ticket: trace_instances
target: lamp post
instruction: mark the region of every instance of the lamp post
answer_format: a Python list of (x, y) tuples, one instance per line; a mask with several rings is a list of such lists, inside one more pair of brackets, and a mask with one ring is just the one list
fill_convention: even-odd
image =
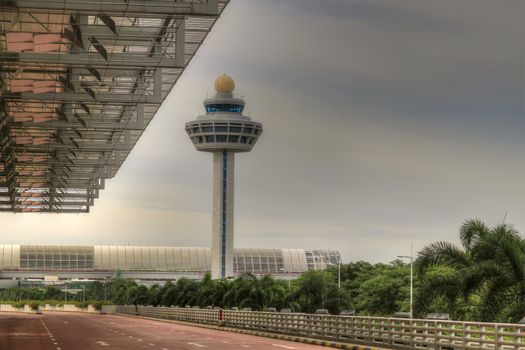
[[(288, 285), (288, 292), (290, 292), (291, 287), (290, 280), (290, 276), (288, 273), (288, 279), (287, 277)], [(284, 276), (286, 274), (286, 270), (284, 268), (280, 268), (280, 272), (281, 270)]]
[(340, 262), (336, 264), (334, 263), (327, 263), (327, 266), (333, 266), (337, 265), (338, 267), (338, 289), (342, 288), (341, 287), (341, 262), (339, 261)]
[(411, 254), (410, 256), (402, 255), (397, 256), (398, 258), (405, 259), (409, 259), (410, 261), (410, 317), (412, 320), (413, 316), (413, 244), (411, 244)]

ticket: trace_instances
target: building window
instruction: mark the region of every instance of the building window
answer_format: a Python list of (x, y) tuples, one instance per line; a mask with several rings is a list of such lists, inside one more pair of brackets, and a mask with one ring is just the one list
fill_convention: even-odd
[(228, 142), (235, 143), (237, 143), (239, 138), (238, 136), (230, 135), (228, 138)]
[(225, 135), (217, 135), (216, 138), (216, 142), (227, 142), (227, 136)]
[(49, 246), (21, 246), (21, 255), (20, 265), (21, 269), (38, 270), (82, 269), (93, 269), (93, 260), (94, 252), (93, 248), (87, 247), (71, 247)]

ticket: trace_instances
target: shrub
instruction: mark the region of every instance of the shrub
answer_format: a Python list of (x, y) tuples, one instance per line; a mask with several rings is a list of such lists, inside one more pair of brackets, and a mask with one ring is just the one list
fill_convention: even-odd
[(29, 303), (29, 307), (30, 305), (31, 310), (38, 310), (38, 308), (40, 304), (40, 302), (34, 301), (33, 301)]

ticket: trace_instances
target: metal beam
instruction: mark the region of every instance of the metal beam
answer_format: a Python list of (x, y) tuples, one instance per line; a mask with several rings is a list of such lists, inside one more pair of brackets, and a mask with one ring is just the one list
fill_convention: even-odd
[(85, 68), (85, 66), (100, 67), (109, 67), (114, 70), (118, 68), (124, 69), (135, 68), (151, 68), (155, 67), (166, 68), (183, 68), (183, 66), (178, 66), (173, 58), (167, 57), (150, 57), (142, 54), (134, 53), (113, 53), (107, 61), (97, 53), (60, 54), (52, 53), (22, 52), (0, 52), (0, 61), (7, 63), (13, 62), (18, 63), (33, 63), (41, 65), (50, 65), (73, 66), (81, 68)]
[(0, 95), (1, 98), (5, 100), (11, 100), (16, 101), (18, 100), (27, 102), (30, 101), (47, 101), (54, 102), (58, 101), (73, 102), (104, 103), (113, 102), (111, 103), (126, 104), (146, 103), (153, 104), (157, 104), (162, 103), (161, 96), (144, 95), (143, 93), (138, 92), (134, 94), (123, 94), (125, 93), (115, 94), (105, 93), (101, 94), (97, 94), (95, 100), (87, 94), (81, 93), (71, 93), (67, 92), (53, 93), (45, 93), (37, 94), (28, 92), (14, 93), (7, 92)]
[(13, 0), (6, 3), (4, 7), (10, 6), (19, 9), (57, 11), (61, 13), (77, 13), (91, 15), (96, 15), (103, 13), (110, 15), (117, 15), (122, 16), (124, 13), (129, 16), (135, 15), (143, 17), (154, 15), (168, 16), (180, 15), (203, 16), (218, 16), (218, 8), (216, 0), (209, 0), (204, 3), (186, 2), (180, 1), (146, 0), (41, 0)]
[[(89, 206), (85, 209), (44, 209), (44, 208), (37, 210), (35, 210), (35, 212), (42, 213), (88, 213), (89, 211)], [(23, 212), (22, 208), (0, 208), (0, 212), (6, 212), (21, 213)]]

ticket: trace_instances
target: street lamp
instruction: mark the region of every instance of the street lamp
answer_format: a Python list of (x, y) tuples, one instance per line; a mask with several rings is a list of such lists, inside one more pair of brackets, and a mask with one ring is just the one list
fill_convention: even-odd
[[(288, 290), (289, 292), (291, 288), (290, 287), (290, 276), (288, 273), (288, 279), (287, 277), (288, 283)], [(286, 270), (284, 268), (280, 268), (280, 272), (281, 270), (284, 276), (286, 274)]]
[(337, 265), (338, 267), (338, 287), (340, 290), (341, 286), (341, 263), (340, 260), (338, 264), (332, 263), (327, 263), (328, 266), (333, 266)]
[(410, 317), (412, 320), (413, 316), (413, 243), (411, 246), (411, 255), (409, 256), (401, 255), (397, 256), (398, 258), (405, 259), (409, 259), (410, 261)]

